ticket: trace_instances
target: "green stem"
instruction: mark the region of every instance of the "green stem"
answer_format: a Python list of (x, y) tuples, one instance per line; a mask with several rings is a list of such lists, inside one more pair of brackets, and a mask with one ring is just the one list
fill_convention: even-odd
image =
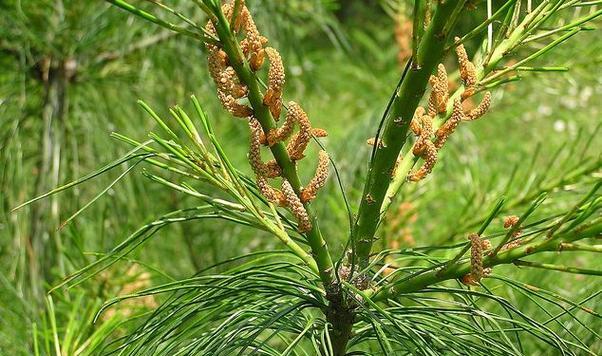
[[(248, 86), (248, 99), (253, 109), (254, 116), (260, 123), (266, 134), (272, 129), (276, 128), (276, 124), (267, 106), (263, 104), (263, 96), (258, 81), (248, 63), (244, 58), (242, 51), (234, 35), (230, 30), (228, 21), (221, 10), (217, 14), (217, 21), (215, 25), (220, 42), (240, 80)], [(333, 271), (333, 263), (326, 243), (320, 231), (317, 218), (309, 204), (305, 204), (305, 208), (312, 222), (312, 228), (307, 234), (307, 240), (312, 250), (312, 254), (319, 270), (320, 277), (325, 287), (329, 286), (334, 282)], [(282, 170), (283, 178), (287, 179), (297, 194), (301, 192), (301, 184), (297, 172), (295, 163), (291, 160), (284, 143), (280, 142), (269, 147), (272, 153)]]
[(514, 265), (523, 267), (527, 267), (545, 269), (564, 272), (567, 273), (580, 274), (591, 275), (602, 276), (602, 271), (598, 270), (586, 269), (568, 266), (551, 264), (550, 264), (518, 260), (513, 262)]
[(458, 13), (457, 9), (462, 7), (465, 1), (447, 1), (438, 6), (430, 25), (424, 34), (419, 44), (413, 65), (403, 80), (394, 102), (390, 115), (386, 118), (382, 135), (379, 139), (383, 144), (376, 146), (376, 150), (371, 162), (356, 222), (352, 234), (352, 239), (354, 254), (361, 270), (367, 266), (376, 230), (381, 218), (381, 209), (386, 193), (391, 181), (398, 156), (405, 143), (410, 123), (414, 113), (426, 89), (429, 77), (442, 58), (446, 41), (449, 36), (449, 32), (455, 24)]
[[(553, 239), (545, 239), (542, 241), (535, 241), (499, 254), (486, 257), (483, 261), (483, 267), (493, 267), (497, 265), (513, 263), (520, 259), (537, 253), (549, 251), (558, 251), (562, 250), (562, 244), (569, 243), (583, 239), (602, 236), (602, 223), (599, 221), (595, 221), (590, 224), (581, 228), (570, 231), (559, 236)], [(448, 280), (460, 278), (470, 272), (471, 266), (469, 261), (458, 263), (444, 271), (434, 269), (398, 284), (392, 283), (387, 288), (376, 292), (372, 299), (374, 301), (381, 301), (395, 296), (401, 293), (410, 293), (418, 291), (435, 284)]]
[(514, 70), (518, 67), (548, 52), (558, 45), (565, 41), (576, 34), (582, 29), (578, 28), (575, 28), (557, 39), (543, 48), (539, 50), (525, 58), (519, 61), (511, 66), (497, 72), (484, 80), (482, 83), (485, 84), (494, 80)]
[(575, 243), (563, 243), (559, 246), (561, 251), (584, 251), (602, 253), (602, 245), (590, 245)]

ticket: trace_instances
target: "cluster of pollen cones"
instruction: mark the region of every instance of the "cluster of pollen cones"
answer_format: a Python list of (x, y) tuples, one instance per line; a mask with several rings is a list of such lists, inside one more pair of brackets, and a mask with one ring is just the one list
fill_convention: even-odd
[(462, 43), (456, 47), (456, 54), (458, 58), (460, 75), (465, 88), (461, 96), (453, 101), (452, 112), (448, 120), (435, 131), (433, 130), (434, 119), (440, 114), (446, 115), (449, 101), (449, 83), (446, 70), (443, 64), (438, 64), (437, 74), (430, 77), (431, 92), (428, 103), (427, 108), (418, 107), (411, 122), (411, 130), (418, 137), (411, 152), (416, 156), (421, 157), (424, 161), (423, 165), (417, 170), (409, 174), (408, 181), (419, 181), (425, 178), (432, 170), (437, 160), (437, 153), (442, 148), (449, 137), (455, 130), (461, 121), (473, 121), (483, 116), (489, 109), (491, 102), (491, 94), (486, 92), (480, 104), (466, 113), (463, 108), (462, 102), (475, 95), (478, 82), (475, 65), (470, 61)]
[[(255, 115), (252, 107), (243, 102), (249, 93), (248, 86), (241, 80), (231, 64), (231, 60), (219, 44), (206, 44), (209, 52), (208, 62), (210, 73), (217, 87), (217, 94), (224, 108), (235, 117), (248, 119), (251, 136), (249, 154), (249, 160), (256, 177), (256, 185), (263, 196), (272, 203), (288, 208), (297, 220), (299, 232), (311, 231), (312, 223), (304, 205), (315, 198), (318, 190), (325, 184), (328, 174), (329, 157), (325, 151), (320, 151), (315, 177), (297, 194), (288, 180), (284, 177), (282, 168), (276, 160), (264, 162), (261, 157), (261, 146), (270, 147), (287, 141), (286, 149), (291, 161), (295, 163), (305, 157), (305, 151), (312, 137), (326, 137), (326, 131), (312, 127), (307, 115), (298, 103), (292, 101), (288, 103), (284, 121), (280, 127), (266, 130)], [(285, 71), (281, 57), (277, 50), (271, 47), (266, 47), (268, 40), (259, 33), (251, 15), (242, 0), (236, 10), (233, 3), (227, 3), (222, 6), (222, 11), (231, 25), (231, 29), (235, 35), (242, 36), (239, 45), (245, 60), (253, 73), (261, 70), (266, 59), (269, 63), (267, 78), (267, 89), (263, 96), (262, 105), (266, 106), (275, 121), (279, 121), (283, 104), (282, 98), (285, 81)], [(270, 185), (269, 180), (282, 177), (281, 190), (277, 189)], [(209, 20), (205, 30), (211, 34), (216, 34), (215, 24)], [(294, 132), (297, 125), (298, 131)]]
[(471, 253), (471, 272), (463, 276), (461, 282), (467, 285), (476, 285), (484, 277), (488, 276), (491, 272), (491, 268), (483, 268), (483, 256), (485, 251), (491, 249), (491, 242), (488, 240), (482, 239), (478, 234), (474, 233), (469, 235), (468, 239), (470, 240), (471, 248), (470, 247)]
[[(467, 285), (475, 285), (483, 278), (488, 276), (492, 272), (492, 268), (483, 268), (483, 256), (487, 250), (489, 255), (494, 251), (491, 251), (492, 246), (490, 240), (482, 239), (478, 234), (474, 233), (469, 235), (468, 239), (470, 240), (471, 248), (471, 272), (465, 275), (461, 278), (461, 282)], [(501, 250), (508, 250), (519, 246), (524, 242), (521, 238), (522, 234), (522, 230), (518, 229), (513, 232), (509, 242), (502, 246)], [(514, 215), (504, 217), (503, 227), (509, 230), (513, 229), (519, 222), (519, 217)]]
[[(412, 154), (423, 159), (422, 166), (408, 175), (407, 180), (415, 182), (420, 181), (433, 171), (438, 155), (438, 151), (442, 148), (449, 137), (462, 121), (473, 121), (483, 116), (489, 109), (491, 102), (491, 93), (485, 92), (482, 101), (471, 110), (465, 110), (462, 103), (476, 94), (478, 82), (476, 67), (469, 59), (464, 46), (461, 44), (456, 47), (456, 53), (459, 64), (460, 76), (464, 85), (464, 90), (459, 98), (453, 100), (451, 115), (436, 131), (434, 127), (435, 119), (440, 115), (446, 117), (450, 98), (450, 85), (446, 69), (442, 63), (438, 65), (436, 75), (432, 75), (429, 80), (431, 91), (426, 109), (420, 106), (416, 109), (409, 128), (417, 137), (412, 150)], [(368, 144), (372, 145), (376, 144), (375, 139), (368, 139)], [(383, 145), (382, 141), (377, 144)]]

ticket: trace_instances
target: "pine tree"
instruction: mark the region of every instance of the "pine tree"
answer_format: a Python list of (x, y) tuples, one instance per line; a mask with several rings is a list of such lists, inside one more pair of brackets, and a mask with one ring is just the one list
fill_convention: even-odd
[[(82, 284), (129, 254), (166, 226), (196, 220), (221, 219), (276, 237), (286, 250), (266, 249), (217, 264), (189, 277), (109, 300), (98, 314), (124, 300), (165, 294), (163, 303), (128, 334), (105, 343), (103, 351), (130, 354), (245, 354), (249, 353), (342, 355), (349, 354), (528, 354), (535, 351), (522, 344), (529, 338), (545, 345), (545, 349), (566, 354), (596, 354), (591, 344), (600, 337), (575, 311), (600, 318), (597, 312), (555, 293), (506, 277), (508, 267), (531, 269), (536, 273), (566, 273), (599, 276), (602, 272), (594, 268), (546, 262), (548, 253), (592, 255), (602, 251), (596, 242), (602, 235), (599, 156), (576, 155), (577, 148), (588, 153), (598, 130), (569, 148), (567, 164), (550, 180), (544, 171), (518, 195), (509, 195), (520, 169), (531, 173), (528, 164), (507, 171), (504, 190), (492, 207), (469, 201), (477, 212), (449, 226), (462, 239), (446, 243), (422, 237), (420, 247), (383, 248), (376, 243), (401, 192), (424, 185), (448, 160), (446, 148), (464, 128), (486, 118), (495, 108), (496, 94), (528, 74), (566, 71), (560, 66), (539, 66), (533, 63), (579, 33), (602, 12), (595, 10), (559, 25), (558, 19), (573, 8), (595, 6), (596, 2), (564, 1), (508, 1), (495, 8), (487, 1), (487, 17), (468, 31), (459, 31), (458, 24), (475, 3), (466, 1), (416, 1), (412, 10), (412, 52), (378, 126), (373, 127), (372, 149), (357, 208), (349, 210), (349, 232), (339, 227), (345, 247), (339, 255), (321, 228), (335, 213), (315, 208), (316, 201), (340, 193), (348, 203), (335, 160), (321, 142), (328, 132), (314, 126), (301, 100), (287, 102), (286, 70), (277, 47), (273, 47), (244, 1), (194, 0), (209, 20), (204, 24), (162, 4), (145, 11), (123, 0), (107, 0), (115, 6), (205, 45), (210, 73), (222, 108), (248, 131), (249, 140), (238, 140), (248, 148), (251, 176), (234, 164), (201, 101), (192, 95), (192, 115), (179, 106), (171, 107), (169, 120), (140, 103), (159, 129), (144, 142), (117, 133), (114, 137), (134, 147), (127, 159), (138, 159), (149, 166), (143, 174), (158, 185), (196, 200), (195, 206), (181, 207), (143, 226), (109, 252), (67, 278), (54, 289)], [(499, 294), (498, 287), (514, 291), (545, 311), (547, 320), (539, 320), (523, 312), (524, 307)], [(554, 191), (570, 184), (579, 195), (568, 204), (553, 204)], [(578, 335), (558, 320), (565, 315), (583, 327)], [(486, 34), (478, 50), (467, 49), (469, 42)], [(315, 142), (321, 149), (317, 159), (305, 150)], [(340, 192), (324, 186), (335, 181), (341, 184)], [(180, 19), (181, 25), (167, 21), (168, 15)], [(435, 225), (442, 216), (429, 216)], [(535, 153), (520, 164), (537, 159)]]

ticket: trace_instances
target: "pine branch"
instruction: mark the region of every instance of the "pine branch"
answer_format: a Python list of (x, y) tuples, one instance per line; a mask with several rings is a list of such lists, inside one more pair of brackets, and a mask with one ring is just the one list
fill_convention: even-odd
[[(519, 68), (552, 50), (571, 37), (583, 30), (582, 24), (589, 22), (602, 15), (602, 12), (598, 11), (583, 17), (562, 28), (566, 33), (543, 48), (529, 55), (525, 58), (502, 70), (498, 70), (498, 65), (514, 51), (528, 40), (530, 34), (541, 26), (557, 8), (559, 2), (553, 3), (549, 1), (544, 1), (537, 8), (520, 19), (519, 13), (512, 13), (515, 9), (504, 5), (500, 9), (506, 9), (513, 17), (507, 17), (498, 31), (499, 40), (489, 53), (485, 53), (483, 63), (477, 67), (477, 78), (481, 87), (488, 89), (520, 79), (520, 77), (504, 77), (504, 75), (519, 71)], [(381, 216), (385, 213), (405, 182), (407, 176), (419, 159), (409, 151), (399, 163), (395, 171), (395, 176), (390, 184), (380, 211)], [(453, 101), (464, 93), (465, 88), (461, 86), (450, 96), (447, 113), (436, 120), (433, 126), (435, 130), (451, 117), (453, 106)], [(542, 188), (539, 192), (546, 192), (562, 184), (570, 178), (562, 177)], [(485, 26), (478, 26), (466, 36), (473, 36), (487, 27)], [(507, 204), (507, 208), (518, 205), (526, 200), (524, 199)], [(569, 176), (573, 178), (582, 174), (570, 171)], [(590, 165), (592, 171), (599, 167), (600, 163)], [(480, 221), (475, 219), (469, 226), (476, 226)], [(536, 192), (527, 201), (536, 197), (540, 193)], [(512, 26), (511, 21), (517, 21), (516, 25)], [(463, 38), (455, 44), (462, 43), (465, 39)]]
[[(543, 252), (554, 252), (562, 250), (562, 244), (569, 243), (590, 238), (598, 238), (602, 236), (602, 221), (598, 218), (590, 223), (582, 226), (576, 229), (559, 234), (553, 239), (545, 239), (542, 241), (535, 241), (522, 245), (518, 248), (511, 249), (496, 255), (489, 255), (483, 259), (483, 267), (492, 267), (503, 264), (511, 264), (522, 258)], [(427, 287), (447, 280), (458, 279), (470, 272), (471, 267), (470, 260), (462, 263), (458, 263), (446, 270), (432, 269), (424, 273), (419, 273), (415, 276), (397, 284), (394, 282), (387, 286), (379, 290), (373, 292), (372, 299), (376, 301), (380, 301), (395, 297), (400, 294), (416, 292)]]
[(587, 269), (567, 266), (561, 265), (549, 264), (534, 262), (519, 260), (515, 260), (513, 264), (520, 267), (527, 267), (536, 268), (575, 274), (582, 274), (587, 275), (602, 276), (602, 271), (598, 270)]
[[(264, 105), (259, 82), (250, 68), (249, 63), (245, 60), (239, 44), (230, 29), (229, 22), (220, 8), (216, 13), (217, 19), (215, 26), (220, 42), (240, 80), (245, 83), (248, 89), (248, 99), (253, 109), (254, 116), (260, 123), (265, 135), (277, 127), (268, 106)], [(334, 280), (333, 264), (327, 244), (323, 237), (319, 227), (318, 220), (309, 203), (303, 204), (310, 218), (312, 228), (307, 234), (307, 241), (311, 247), (313, 256), (316, 261), (321, 279), (325, 286), (331, 286)], [(289, 182), (297, 195), (301, 193), (301, 184), (297, 173), (296, 166), (290, 157), (285, 146), (281, 141), (269, 147), (282, 171), (283, 176)]]
[(386, 198), (387, 190), (391, 183), (394, 172), (401, 169), (395, 168), (398, 156), (405, 143), (410, 123), (420, 100), (425, 92), (429, 77), (437, 65), (441, 62), (446, 42), (457, 18), (458, 12), (463, 6), (466, 1), (448, 1), (438, 5), (430, 24), (422, 38), (415, 54), (412, 67), (404, 79), (399, 90), (395, 95), (395, 99), (391, 113), (386, 119), (382, 136), (377, 138), (382, 144), (375, 145), (375, 154), (371, 161), (356, 221), (351, 238), (355, 259), (361, 269), (367, 266), (374, 239), (374, 235), (381, 220), (381, 208)]

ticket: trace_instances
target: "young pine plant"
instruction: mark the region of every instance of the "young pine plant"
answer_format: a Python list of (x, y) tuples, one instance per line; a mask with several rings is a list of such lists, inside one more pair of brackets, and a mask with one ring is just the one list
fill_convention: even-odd
[[(564, 1), (507, 1), (493, 7), (492, 2), (456, 1), (415, 1), (407, 16), (411, 21), (411, 54), (375, 134), (360, 201), (353, 214), (349, 233), (343, 240), (321, 234), (320, 221), (328, 221), (329, 214), (317, 214), (311, 203), (332, 191), (322, 191), (334, 163), (324, 149), (319, 151), (317, 159), (306, 157), (306, 149), (327, 133), (313, 126), (300, 101), (286, 101), (286, 69), (277, 48), (271, 47), (244, 1), (194, 0), (208, 21), (201, 25), (166, 5), (150, 1), (162, 15), (155, 15), (123, 0), (107, 0), (114, 5), (144, 19), (200, 41), (207, 50), (209, 72), (217, 89), (217, 97), (226, 111), (248, 129), (248, 160), (254, 175), (247, 176), (231, 163), (199, 100), (192, 96), (193, 116), (177, 106), (170, 109), (171, 120), (163, 119), (144, 103), (140, 103), (162, 130), (162, 134), (151, 133), (149, 141), (141, 142), (115, 133), (115, 137), (134, 146), (132, 153), (114, 165), (131, 160), (156, 167), (164, 175), (143, 171), (152, 181), (198, 200), (199, 205), (174, 211), (142, 227), (107, 254), (67, 278), (61, 286), (79, 284), (130, 253), (164, 226), (187, 221), (217, 219), (270, 233), (282, 243), (286, 250), (257, 251), (206, 269), (189, 278), (151, 288), (109, 301), (101, 311), (124, 299), (165, 294), (162, 304), (129, 332), (106, 342), (105, 353), (229, 355), (262, 353), (272, 355), (353, 355), (528, 354), (525, 340), (532, 339), (559, 354), (594, 354), (593, 341), (601, 336), (583, 324), (585, 331), (577, 335), (559, 320), (566, 315), (581, 324), (579, 313), (599, 318), (598, 312), (558, 295), (505, 277), (503, 265), (524, 267), (542, 273), (602, 274), (600, 270), (542, 262), (548, 253), (594, 255), (602, 251), (595, 242), (602, 234), (600, 179), (587, 180), (584, 195), (563, 210), (541, 213), (546, 193), (600, 169), (600, 160), (586, 164), (554, 184), (543, 184), (519, 198), (500, 198), (497, 204), (458, 224), (467, 234), (456, 244), (441, 244), (413, 231), (421, 247), (398, 246), (394, 249), (377, 249), (375, 244), (385, 216), (403, 188), (423, 184), (443, 160), (446, 144), (462, 126), (487, 116), (495, 94), (506, 83), (517, 81), (525, 73), (563, 71), (561, 67), (533, 67), (532, 62), (586, 28), (585, 24), (602, 14), (596, 9), (559, 26), (556, 20), (574, 7), (592, 7), (598, 2)], [(506, 287), (542, 307), (559, 308), (543, 322), (524, 313), (522, 307), (495, 293)], [(472, 29), (460, 34), (457, 24), (476, 5), (487, 7), (487, 15)], [(463, 44), (484, 34), (485, 40), (473, 54)], [(337, 255), (326, 241), (343, 243), (345, 250)], [(302, 182), (299, 172), (313, 171), (313, 178)], [(161, 16), (173, 16), (184, 24), (170, 23)], [(487, 279), (497, 283), (498, 289), (489, 289)]]

